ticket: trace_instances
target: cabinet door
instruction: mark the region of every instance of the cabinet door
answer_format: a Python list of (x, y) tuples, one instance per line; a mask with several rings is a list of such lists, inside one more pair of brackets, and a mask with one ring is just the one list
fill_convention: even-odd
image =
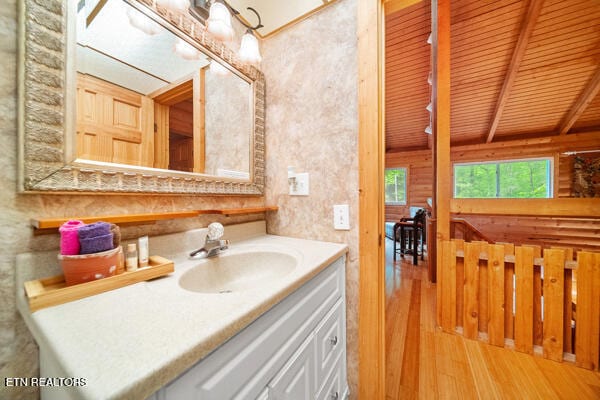
[(280, 400), (306, 400), (314, 398), (316, 378), (315, 357), (316, 350), (315, 347), (314, 336), (311, 334), (294, 355), (288, 361), (281, 370), (269, 384), (269, 399)]
[(316, 397), (317, 400), (344, 400), (347, 393), (346, 371), (345, 364), (345, 354), (341, 353), (338, 357), (334, 365), (321, 390)]
[(326, 378), (335, 367), (336, 361), (345, 348), (345, 317), (344, 302), (340, 299), (321, 323), (318, 327), (315, 334), (315, 340), (317, 353), (316, 364), (317, 390), (320, 390)]

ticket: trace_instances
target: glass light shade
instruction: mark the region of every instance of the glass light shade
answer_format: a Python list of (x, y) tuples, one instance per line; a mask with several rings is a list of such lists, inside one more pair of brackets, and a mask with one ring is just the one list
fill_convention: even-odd
[(146, 34), (151, 36), (159, 33), (161, 28), (155, 22), (151, 20), (147, 17), (139, 12), (130, 8), (127, 10), (127, 14), (130, 25)]
[(162, 7), (172, 10), (172, 11), (183, 12), (187, 11), (190, 5), (190, 4), (189, 0), (156, 0), (156, 4)]
[(432, 130), (431, 126), (427, 126), (424, 131), (426, 133), (430, 135), (432, 134)]
[(174, 46), (174, 50), (177, 55), (186, 60), (198, 60), (202, 54), (195, 48), (186, 42), (181, 39), (177, 39), (177, 40)]
[(426, 110), (430, 112), (431, 113), (433, 109), (433, 106), (431, 102), (426, 106)]
[(209, 10), (209, 17), (207, 20), (207, 29), (217, 40), (224, 41), (229, 41), (233, 39), (234, 33), (231, 23), (231, 16), (227, 8), (224, 4), (214, 1)]
[(239, 57), (242, 62), (253, 63), (259, 63), (262, 59), (260, 54), (258, 41), (252, 33), (248, 32), (242, 36), (239, 53)]
[(210, 63), (209, 69), (212, 74), (219, 76), (226, 76), (230, 73), (228, 69), (218, 62), (214, 61), (213, 59)]

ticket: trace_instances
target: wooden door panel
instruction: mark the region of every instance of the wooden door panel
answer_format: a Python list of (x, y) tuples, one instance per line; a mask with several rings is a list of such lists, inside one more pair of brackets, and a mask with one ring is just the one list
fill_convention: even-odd
[(154, 162), (154, 105), (152, 99), (137, 93), (90, 76), (78, 74), (77, 119), (77, 150), (78, 158), (152, 167)]

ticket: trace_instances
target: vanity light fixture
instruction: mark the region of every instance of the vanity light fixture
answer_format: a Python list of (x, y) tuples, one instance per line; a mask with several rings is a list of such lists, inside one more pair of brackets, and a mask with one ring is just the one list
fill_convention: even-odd
[[(217, 39), (224, 42), (233, 40), (234, 32), (231, 23), (231, 15), (235, 16), (242, 25), (247, 29), (241, 40), (241, 45), (238, 54), (242, 62), (251, 63), (258, 63), (262, 60), (259, 49), (258, 41), (252, 32), (262, 27), (261, 18), (257, 11), (251, 7), (246, 7), (258, 17), (258, 23), (253, 27), (240, 18), (238, 11), (233, 8), (224, 0), (212, 0), (209, 12), (209, 16), (206, 22), (208, 32), (212, 34)], [(195, 1), (198, 3), (203, 1)]]
[(231, 41), (234, 36), (234, 31), (231, 24), (231, 16), (227, 8), (224, 3), (214, 1), (210, 7), (209, 16), (206, 22), (207, 30), (218, 40), (225, 42)]
[(253, 34), (251, 29), (247, 29), (246, 33), (242, 36), (240, 48), (238, 54), (241, 61), (244, 62), (256, 64), (261, 62), (262, 58), (260, 54), (258, 40)]

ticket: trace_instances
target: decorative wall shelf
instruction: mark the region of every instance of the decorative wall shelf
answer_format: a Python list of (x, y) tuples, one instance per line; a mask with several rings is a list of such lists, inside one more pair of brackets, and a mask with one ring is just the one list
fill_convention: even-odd
[(139, 224), (153, 222), (160, 220), (164, 220), (196, 217), (200, 215), (212, 214), (219, 215), (239, 215), (265, 212), (278, 210), (278, 206), (264, 206), (262, 207), (236, 208), (226, 209), (193, 210), (185, 211), (170, 212), (135, 214), (111, 215), (100, 216), (80, 217), (41, 219), (32, 219), (31, 224), (36, 231), (41, 231), (54, 230), (58, 228), (65, 222), (72, 219), (80, 220), (85, 223), (90, 223), (100, 221), (108, 222), (118, 224)]

